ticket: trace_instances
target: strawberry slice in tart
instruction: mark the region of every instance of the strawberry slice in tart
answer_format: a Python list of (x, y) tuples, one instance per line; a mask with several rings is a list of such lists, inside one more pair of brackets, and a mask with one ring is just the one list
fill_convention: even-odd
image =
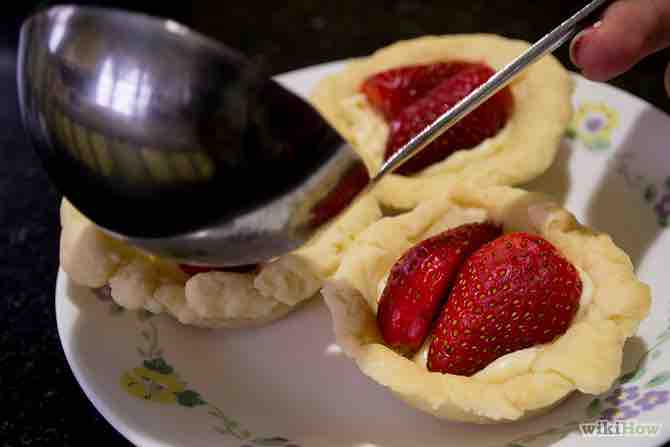
[(334, 276), (327, 280), (322, 293), (331, 312), (337, 342), (366, 374), (409, 404), (438, 418), (479, 423), (505, 422), (525, 418), (550, 409), (574, 391), (597, 395), (607, 390), (621, 373), (623, 343), (633, 334), (650, 309), (650, 289), (635, 277), (630, 259), (607, 237), (580, 225), (571, 214), (551, 202), (546, 196), (508, 187), (474, 188), (470, 185), (454, 187), (449, 194), (425, 202), (412, 211), (377, 221), (360, 234), (349, 248)]
[(465, 260), (454, 280), (455, 284), (434, 326), (428, 356), (428, 370), (470, 376), (506, 354), (533, 346), (548, 343), (565, 333), (576, 314), (583, 289), (582, 282), (576, 268), (558, 253), (557, 249), (542, 237), (525, 233), (511, 233), (496, 239), (482, 247)]
[(438, 62), (430, 64), (414, 65), (405, 67), (389, 69), (371, 76), (365, 80), (360, 89), (365, 95), (370, 104), (389, 121), (393, 120), (406, 108), (414, 102), (426, 95), (445, 80), (474, 65), (467, 62)]
[[(325, 118), (342, 134), (363, 157), (371, 171), (375, 171), (394, 153), (428, 125), (487, 80), (500, 69), (528, 48), (528, 43), (493, 35), (474, 34), (470, 35), (432, 36), (402, 41), (381, 49), (370, 56), (352, 61), (341, 71), (322, 80), (312, 94), (312, 101)], [(572, 115), (571, 97), (573, 85), (570, 75), (553, 56), (547, 56), (524, 72), (512, 85), (495, 95), (378, 185), (375, 191), (384, 205), (399, 209), (412, 209), (422, 201), (448, 191), (453, 186), (465, 181), (483, 186), (523, 184), (542, 174), (553, 162)]]
[(446, 298), (458, 271), (467, 256), (486, 242), (501, 234), (501, 227), (490, 223), (474, 223), (460, 226), (423, 241), (409, 249), (394, 265), (383, 293), (380, 298), (377, 318), (385, 343), (400, 352), (415, 352), (422, 346), (443, 303)]
[[(494, 75), (495, 71), (487, 65), (462, 62), (442, 63), (390, 70), (367, 79), (361, 88), (370, 103), (382, 113), (388, 110), (390, 133), (385, 150), (384, 159), (388, 159), (424, 129)], [(457, 150), (466, 150), (477, 146), (487, 139), (495, 136), (505, 125), (512, 112), (514, 100), (509, 88), (505, 88), (476, 109), (421, 152), (398, 169), (396, 173), (403, 175), (411, 175), (435, 163), (442, 161)], [(380, 79), (384, 80), (385, 89), (378, 86)], [(436, 81), (434, 87), (429, 89), (424, 88)], [(431, 75), (418, 76), (415, 71)], [(438, 68), (446, 65), (450, 70)]]

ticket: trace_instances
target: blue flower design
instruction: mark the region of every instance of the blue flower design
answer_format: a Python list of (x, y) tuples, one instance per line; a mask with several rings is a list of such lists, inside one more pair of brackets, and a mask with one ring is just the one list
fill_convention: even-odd
[(667, 404), (670, 400), (670, 391), (666, 390), (655, 390), (647, 392), (639, 399), (634, 403), (644, 411), (649, 411), (659, 406)]
[(610, 421), (631, 419), (639, 415), (640, 411), (636, 409), (631, 406), (624, 405), (617, 407), (612, 407), (608, 408), (601, 413), (601, 417), (606, 420)]
[(593, 116), (588, 118), (585, 124), (586, 129), (591, 132), (596, 132), (603, 128), (605, 124), (605, 122), (603, 118), (599, 116)]
[(618, 406), (628, 401), (636, 399), (640, 396), (638, 386), (631, 386), (629, 387), (620, 387), (616, 389), (604, 400), (610, 404), (614, 406)]

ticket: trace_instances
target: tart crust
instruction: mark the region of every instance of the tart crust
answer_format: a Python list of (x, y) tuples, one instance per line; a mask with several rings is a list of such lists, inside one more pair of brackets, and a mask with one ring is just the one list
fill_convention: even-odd
[[(400, 209), (411, 209), (423, 200), (445, 192), (455, 185), (467, 181), (483, 186), (522, 184), (542, 174), (554, 161), (562, 137), (572, 117), (571, 97), (573, 90), (573, 79), (554, 56), (547, 56), (529, 68), (510, 85), (515, 101), (513, 113), (506, 125), (496, 136), (485, 141), (473, 149), (460, 151), (412, 176), (389, 175), (376, 187), (376, 193), (384, 205)], [(529, 47), (529, 43), (486, 34), (431, 36), (401, 41), (379, 50), (370, 56), (352, 61), (340, 72), (323, 79), (312, 93), (312, 102), (320, 112), (352, 145), (362, 156), (371, 172), (377, 172), (382, 163), (389, 132), (389, 127), (380, 114), (373, 109), (359, 89), (365, 79), (374, 74), (396, 67), (453, 60), (484, 62), (496, 70), (500, 69)]]
[[(353, 359), (364, 373), (412, 406), (441, 419), (482, 423), (514, 421), (546, 411), (575, 390), (590, 394), (605, 392), (620, 374), (624, 341), (635, 333), (640, 322), (649, 313), (650, 289), (637, 279), (630, 258), (612, 242), (611, 238), (580, 225), (572, 214), (556, 205), (546, 196), (509, 187), (493, 187), (483, 190), (468, 186), (455, 186), (449, 195), (425, 202), (410, 212), (378, 221), (360, 234), (345, 255), (337, 272), (327, 281), (322, 291), (332, 315), (336, 340), (346, 354)], [(430, 372), (418, 362), (400, 355), (384, 345), (376, 324), (377, 301), (392, 265), (408, 248), (426, 238), (458, 225), (488, 219), (503, 224), (504, 232), (525, 231), (540, 235), (556, 246), (591, 282), (590, 300), (582, 300), (578, 316), (565, 334), (550, 343), (511, 353), (497, 360), (480, 372), (470, 377)]]
[(167, 312), (183, 324), (212, 328), (232, 328), (266, 324), (283, 316), (318, 292), (326, 276), (333, 274), (338, 267), (343, 253), (360, 231), (381, 218), (381, 211), (375, 197), (367, 196), (361, 198), (332, 223), (327, 225), (305, 246), (264, 265), (255, 273), (206, 272), (188, 276), (174, 262), (151, 256), (127, 244), (111, 238), (100, 230), (64, 199), (61, 206), (61, 226), (60, 264), (74, 283), (93, 288), (110, 285), (112, 298), (122, 307), (130, 309), (145, 309), (155, 313)]

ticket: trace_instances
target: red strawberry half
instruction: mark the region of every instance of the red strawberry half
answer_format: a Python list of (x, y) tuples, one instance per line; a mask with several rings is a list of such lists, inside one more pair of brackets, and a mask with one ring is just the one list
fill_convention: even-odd
[[(361, 87), (371, 105), (383, 115), (390, 125), (391, 129), (385, 155), (386, 160), (427, 126), (491, 77), (495, 73), (488, 65), (456, 61), (452, 62), (402, 67), (385, 71), (369, 77)], [(506, 123), (513, 107), (513, 98), (510, 90), (506, 88), (493, 97), (444, 134), (427, 148), (395, 172), (406, 176), (415, 173), (436, 162), (443, 160), (456, 150), (469, 149), (476, 146), (486, 139), (495, 135)]]
[(466, 68), (475, 65), (467, 62), (448, 62), (425, 65), (419, 65), (402, 67), (385, 71), (369, 77), (361, 86), (361, 90), (366, 96), (371, 105), (377, 110), (388, 120), (392, 120), (409, 105), (421, 98), (440, 83)]
[(490, 223), (477, 223), (464, 225), (428, 239), (413, 247), (400, 258), (393, 267), (379, 303), (377, 319), (384, 341), (389, 346), (405, 354), (417, 351), (423, 344), (444, 301), (447, 297), (455, 276), (464, 260), (479, 247), (501, 235), (501, 227)]
[(508, 353), (553, 340), (567, 330), (577, 311), (582, 290), (582, 284), (577, 271), (572, 264), (560, 255), (556, 248), (543, 238), (525, 233), (510, 233), (483, 246), (468, 258), (457, 275), (451, 295), (436, 323), (428, 356), (428, 369), (432, 371), (469, 376), (484, 368), (496, 359)]
[[(402, 111), (390, 124), (391, 129), (385, 153), (386, 160), (440, 116), (445, 113), (478, 87), (487, 81), (495, 72), (484, 64), (466, 68), (444, 81)], [(439, 138), (397, 170), (397, 174), (410, 175), (446, 158), (457, 150), (473, 148), (486, 139), (495, 136), (505, 125), (511, 113), (513, 105), (513, 98), (510, 90), (506, 88), (498, 93), (447, 131)]]

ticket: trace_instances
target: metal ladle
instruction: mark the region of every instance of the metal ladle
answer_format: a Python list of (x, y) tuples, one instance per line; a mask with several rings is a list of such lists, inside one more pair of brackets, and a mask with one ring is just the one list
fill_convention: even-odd
[[(18, 73), (20, 103), (24, 125), (52, 181), (69, 201), (106, 233), (152, 253), (192, 264), (234, 266), (266, 261), (299, 247), (361, 191), (369, 189), (511, 81), (521, 70), (565, 42), (576, 32), (578, 24), (606, 2), (596, 0), (559, 26), (397, 152), (371, 181), (359, 156), (309, 104), (264, 75), (242, 55), (171, 20), (117, 10), (87, 7), (57, 6), (38, 12), (25, 22), (21, 34)], [(340, 197), (346, 190), (352, 197)]]

